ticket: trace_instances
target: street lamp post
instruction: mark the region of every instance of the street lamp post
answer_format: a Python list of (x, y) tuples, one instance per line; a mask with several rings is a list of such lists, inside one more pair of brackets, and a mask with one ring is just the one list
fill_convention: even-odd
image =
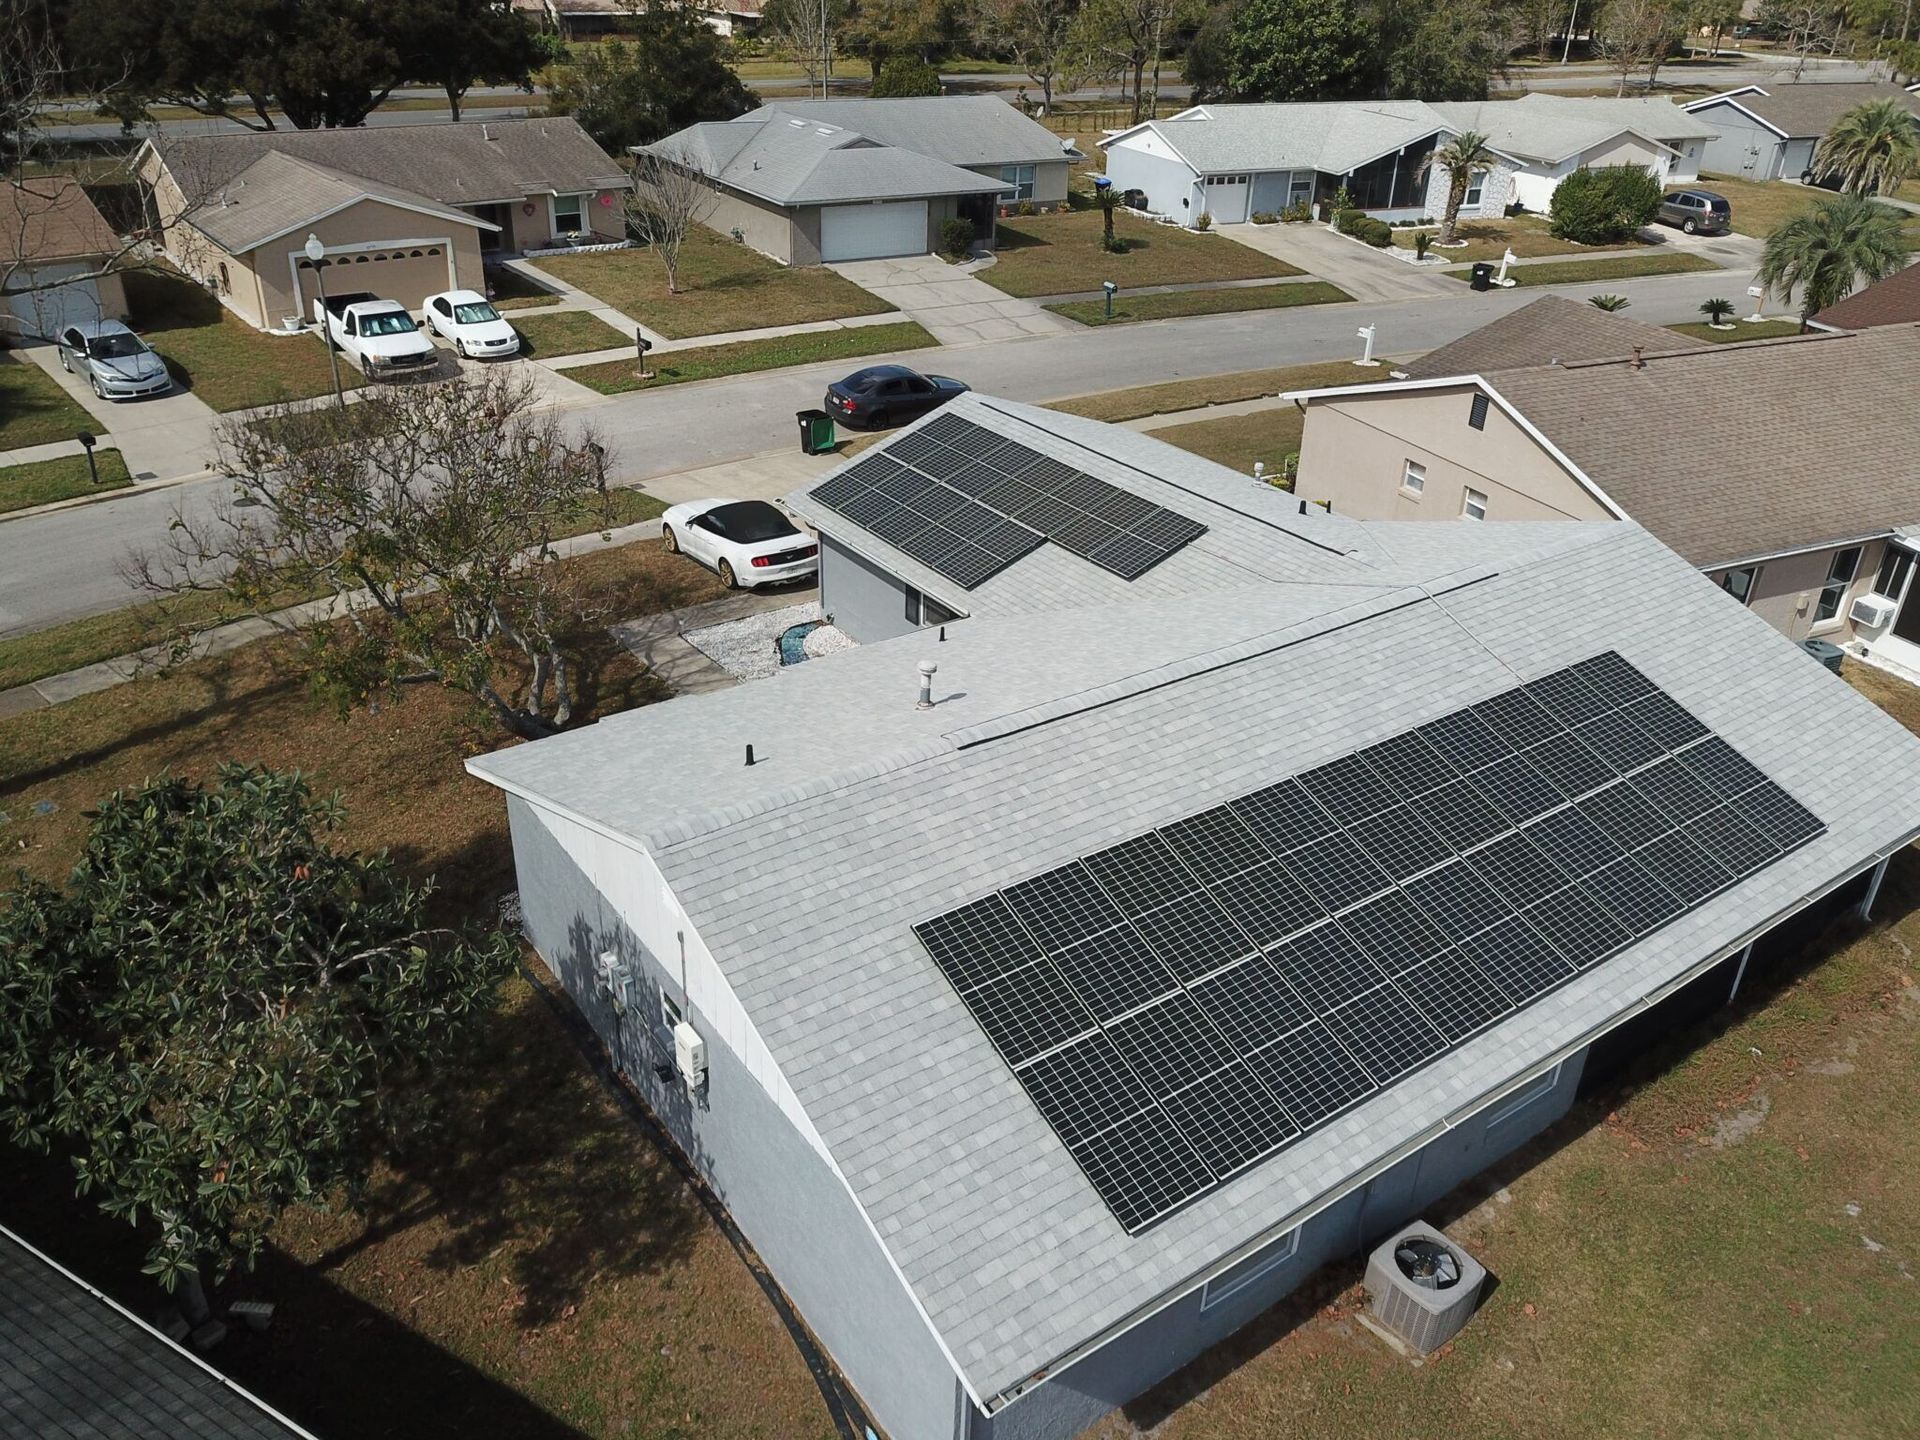
[[(323, 317), (327, 312), (323, 264), (326, 251), (324, 245), (315, 234), (309, 233), (304, 246), (304, 252), (316, 276)], [(344, 409), (344, 396), (339, 372), (337, 351), (328, 322), (323, 318), (321, 324), (322, 337), (328, 352), (333, 389), (337, 406)]]

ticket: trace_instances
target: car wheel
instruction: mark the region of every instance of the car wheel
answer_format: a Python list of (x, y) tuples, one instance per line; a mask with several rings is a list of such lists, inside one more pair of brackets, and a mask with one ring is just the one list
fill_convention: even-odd
[(89, 379), (90, 388), (96, 397), (104, 401), (108, 398), (105, 393), (97, 377), (90, 376)]
[(1681, 227), (1684, 234), (1693, 235), (1697, 233), (1699, 228), (1697, 223), (1693, 218), (1689, 218), (1683, 222)]
[(72, 373), (72, 367), (69, 355), (65, 348), (61, 347), (58, 352), (61, 366), (63, 370), (68, 373)]
[(680, 552), (677, 538), (671, 527), (662, 525), (662, 548), (666, 553), (673, 554)]
[(883, 409), (871, 413), (866, 421), (869, 429), (878, 430), (887, 428), (891, 422), (891, 418), (888, 412)]
[(719, 577), (723, 584), (730, 590), (738, 588), (738, 581), (733, 568), (727, 560), (723, 559), (718, 562), (717, 571)]

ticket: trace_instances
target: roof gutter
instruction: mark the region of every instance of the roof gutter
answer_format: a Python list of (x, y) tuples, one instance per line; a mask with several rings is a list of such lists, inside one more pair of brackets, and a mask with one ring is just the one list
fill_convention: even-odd
[(1918, 826), (1894, 844), (1878, 850), (1870, 861), (1851, 869), (1743, 932), (1739, 938), (1634, 1001), (1631, 1005), (1560, 1046), (1508, 1080), (1459, 1107), (1252, 1238), (1231, 1252), (1065, 1353), (1018, 1384), (995, 1394), (987, 1408), (992, 1415), (1071, 1365), (1147, 1321), (1252, 1254), (1307, 1223), (1394, 1166), (1651, 1008), (1821, 899), (1887, 860), (1920, 836)]
[(1896, 538), (1900, 527), (1891, 525), (1864, 534), (1820, 540), (1789, 548), (1701, 564), (1697, 567), (1703, 571), (1742, 567), (1819, 551), (1863, 544), (1876, 540), (1886, 540)]

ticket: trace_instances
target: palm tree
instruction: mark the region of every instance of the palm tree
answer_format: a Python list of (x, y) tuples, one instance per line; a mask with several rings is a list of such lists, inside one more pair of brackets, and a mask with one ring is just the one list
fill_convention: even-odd
[(1797, 287), (1802, 292), (1801, 321), (1847, 296), (1859, 282), (1877, 282), (1905, 266), (1911, 246), (1902, 231), (1905, 214), (1862, 194), (1845, 194), (1816, 205), (1777, 226), (1767, 239), (1757, 277), (1767, 289), (1789, 300)]
[(1630, 302), (1626, 297), (1616, 294), (1607, 293), (1590, 296), (1588, 303), (1605, 312), (1613, 313), (1629, 307)]
[(1700, 312), (1705, 315), (1710, 326), (1714, 328), (1732, 328), (1726, 323), (1736, 310), (1732, 302), (1724, 298), (1710, 298), (1699, 307)]
[(1445, 169), (1448, 176), (1448, 192), (1438, 244), (1445, 246), (1456, 244), (1458, 215), (1464, 203), (1473, 171), (1491, 169), (1496, 156), (1486, 136), (1467, 130), (1458, 134), (1426, 155), (1421, 161), (1415, 175), (1416, 183), (1424, 183), (1431, 169), (1437, 165)]
[(1901, 103), (1890, 98), (1864, 102), (1843, 114), (1816, 147), (1812, 169), (1817, 173), (1838, 175), (1847, 191), (1857, 194), (1888, 194), (1920, 170), (1920, 131), (1911, 112)]

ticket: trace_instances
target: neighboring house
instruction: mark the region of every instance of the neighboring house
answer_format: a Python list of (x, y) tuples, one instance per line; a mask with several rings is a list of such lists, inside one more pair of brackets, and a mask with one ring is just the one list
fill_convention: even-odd
[(1359, 518), (1406, 520), (1635, 520), (1792, 639), (1852, 640), (1898, 660), (1919, 662), (1920, 602), (1905, 606), (1920, 523), (1920, 414), (1886, 397), (1920, 392), (1920, 326), (1705, 346), (1655, 345), (1642, 327), (1623, 323), (1612, 355), (1595, 358), (1591, 337), (1570, 332), (1559, 364), (1547, 358), (1574, 305), (1542, 301), (1536, 343), (1517, 343), (1508, 357), (1441, 374), (1429, 363), (1414, 378), (1378, 386), (1296, 392), (1305, 414), (1296, 493)]
[(1892, 98), (1920, 116), (1920, 99), (1898, 85), (1884, 82), (1804, 82), (1746, 86), (1688, 104), (1685, 109), (1692, 115), (1711, 124), (1717, 133), (1702, 157), (1701, 169), (1755, 181), (1797, 179), (1810, 170), (1816, 145), (1839, 118), (1862, 103)]
[[(533, 18), (537, 23), (567, 39), (618, 37), (633, 14), (646, 8), (643, 0), (511, 0), (512, 8)], [(693, 9), (718, 34), (727, 37), (753, 34), (760, 21), (764, 0), (696, 0)]]
[(0, 336), (51, 337), (63, 326), (79, 321), (127, 317), (127, 305), (122, 280), (107, 268), (126, 248), (75, 179), (64, 175), (0, 183)]
[(328, 247), (327, 266), (352, 270), (329, 280), (331, 290), (371, 291), (416, 309), (429, 294), (452, 288), (484, 289), (484, 257), (542, 248), (571, 233), (614, 240), (624, 237), (626, 174), (568, 117), (261, 133), (157, 136), (144, 144), (135, 165), (151, 195), (168, 257), (250, 323), (268, 329), (311, 310), (311, 267), (301, 249), (311, 233)]
[(1204, 212), (1216, 223), (1234, 223), (1295, 205), (1322, 203), (1344, 188), (1356, 207), (1388, 220), (1441, 216), (1450, 182), (1443, 167), (1420, 168), (1435, 149), (1465, 130), (1485, 134), (1497, 153), (1493, 167), (1471, 177), (1462, 217), (1498, 218), (1512, 202), (1544, 211), (1560, 180), (1577, 168), (1618, 163), (1641, 163), (1665, 182), (1684, 183), (1696, 178), (1695, 154), (1712, 130), (1665, 101), (1576, 99), (1533, 94), (1517, 100), (1474, 103), (1355, 101), (1269, 104), (1209, 104), (1121, 131), (1104, 141), (1107, 174), (1121, 190), (1144, 192), (1149, 210), (1191, 222)]
[(1812, 316), (1808, 322), (1812, 328), (1825, 331), (1869, 329), (1878, 326), (1920, 324), (1920, 267), (1909, 266), (1882, 280), (1870, 285)]
[(0, 1227), (0, 1418), (9, 1422), (3, 1434), (25, 1440), (89, 1440), (194, 1437), (210, 1440), (311, 1440), (316, 1438), (9, 1230)]
[(1673, 331), (1614, 312), (1605, 312), (1586, 302), (1547, 295), (1395, 368), (1393, 378), (1423, 379), (1628, 356), (1637, 347), (1647, 353), (1697, 348)]
[[(804, 102), (769, 106), (729, 122), (700, 122), (634, 153), (655, 155), (697, 171), (716, 192), (701, 220), (716, 232), (731, 233), (777, 261), (794, 266), (926, 254), (938, 247), (942, 223), (959, 215), (974, 220), (976, 239), (991, 244), (995, 203), (1018, 194), (1021, 182), (998, 178), (1002, 164), (1017, 168), (1037, 144), (1022, 131), (1040, 131), (1059, 155), (1059, 141), (998, 98)], [(856, 121), (914, 137), (921, 143), (970, 158), (971, 168), (851, 126)], [(940, 135), (942, 115), (953, 133)]]
[(1577, 1092), (1804, 943), (1782, 924), (1870, 904), (1887, 856), (1920, 833), (1920, 740), (1722, 595), (1637, 525), (1390, 526), (1302, 510), (1293, 497), (1126, 429), (972, 395), (878, 444), (792, 501), (877, 576), (930, 573), (971, 617), (796, 666), (773, 678), (673, 700), (467, 762), (507, 796), (524, 927), (538, 951), (738, 1224), (887, 1434), (914, 1440), (1065, 1440), (1261, 1315), (1315, 1271), (1390, 1231), (1566, 1113)]

